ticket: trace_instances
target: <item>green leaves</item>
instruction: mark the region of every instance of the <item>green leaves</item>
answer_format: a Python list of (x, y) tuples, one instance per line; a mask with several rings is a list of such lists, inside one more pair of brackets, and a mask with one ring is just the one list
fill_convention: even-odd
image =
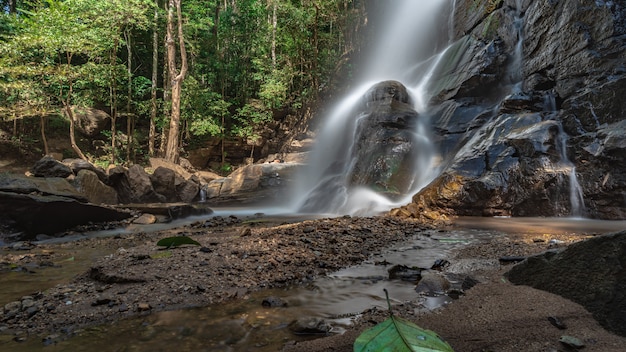
[[(389, 305), (390, 317), (383, 322), (363, 332), (356, 340), (353, 346), (354, 352), (381, 352), (385, 351), (410, 352), (454, 352), (452, 348), (435, 333), (435, 332), (421, 328), (407, 320), (394, 316)], [(388, 305), (389, 301), (386, 288), (385, 289)]]
[(200, 243), (186, 236), (173, 236), (175, 237), (170, 237), (161, 239), (157, 243), (158, 246), (164, 246), (168, 248), (175, 247), (176, 247), (187, 244), (192, 245), (196, 245), (200, 246)]

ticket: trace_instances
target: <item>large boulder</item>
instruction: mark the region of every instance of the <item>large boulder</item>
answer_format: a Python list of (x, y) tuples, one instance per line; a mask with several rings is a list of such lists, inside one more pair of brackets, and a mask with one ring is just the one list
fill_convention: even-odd
[(157, 203), (166, 201), (166, 197), (156, 192), (152, 184), (150, 177), (142, 167), (138, 165), (134, 165), (129, 168), (117, 165), (109, 168), (108, 173), (109, 184), (117, 191), (119, 202), (123, 204), (134, 203)]
[(130, 199), (132, 203), (145, 203), (164, 202), (166, 201), (166, 197), (160, 194), (155, 191), (151, 182), (150, 177), (140, 165), (133, 165), (128, 169), (127, 176), (128, 181), (131, 191)]
[(372, 86), (365, 95), (365, 111), (359, 112), (359, 118), (352, 152), (355, 162), (349, 177), (351, 186), (363, 186), (389, 195), (404, 194), (409, 190), (413, 179), (414, 166), (416, 158), (414, 150), (414, 132), (418, 116), (412, 105), (412, 101), (404, 85), (396, 81), (385, 81)]
[(108, 176), (109, 184), (117, 191), (118, 195), (118, 200), (120, 203), (127, 204), (133, 201), (132, 191), (130, 183), (128, 177), (128, 170), (124, 167), (120, 165), (113, 165), (108, 168)]
[(79, 191), (86, 196), (89, 202), (95, 204), (104, 204), (113, 205), (118, 204), (118, 196), (115, 189), (103, 183), (95, 172), (87, 169), (81, 169), (72, 182)]
[(20, 240), (34, 240), (38, 234), (54, 234), (71, 228), (78, 225), (99, 222), (119, 221), (130, 217), (130, 213), (78, 201), (74, 199), (60, 196), (10, 193), (8, 192), (0, 191), (0, 219), (11, 224), (24, 233)]
[(165, 196), (167, 202), (184, 202), (186, 203), (194, 201), (197, 197), (200, 189), (199, 182), (195, 176), (190, 176), (190, 178), (186, 179), (175, 171), (166, 167), (158, 166), (154, 171), (150, 177), (153, 186), (156, 192), (164, 196)]
[(383, 81), (372, 86), (362, 97), (360, 103), (352, 109), (344, 111), (325, 127), (323, 134), (311, 156), (311, 164), (316, 166), (306, 170), (310, 189), (299, 210), (306, 212), (316, 212), (339, 213), (352, 210), (350, 204), (361, 201), (358, 195), (361, 190), (383, 194), (390, 198), (397, 199), (404, 196), (412, 188), (415, 173), (424, 170), (415, 170), (421, 157), (419, 153), (422, 151), (415, 136), (419, 121), (417, 112), (414, 108), (412, 99), (405, 86), (397, 81)]
[(78, 175), (81, 170), (88, 170), (94, 172), (97, 176), (100, 181), (104, 183), (108, 183), (108, 178), (105, 170), (101, 168), (96, 166), (90, 162), (86, 160), (80, 159), (65, 159), (61, 162), (66, 165), (70, 167), (74, 175)]
[(101, 110), (87, 107), (73, 107), (73, 111), (76, 122), (76, 129), (82, 134), (88, 137), (98, 137), (102, 131), (110, 127), (111, 119), (109, 114)]
[(57, 177), (46, 178), (40, 177), (31, 177), (16, 175), (5, 174), (0, 176), (0, 191), (18, 194), (30, 194), (44, 196), (57, 196), (76, 200), (80, 202), (87, 202), (88, 200), (86, 196), (75, 188), (66, 179)]
[[(70, 228), (74, 226), (95, 222), (117, 221), (130, 217), (128, 213), (88, 203), (90, 196), (79, 191), (69, 182), (63, 178), (47, 178), (7, 175), (3, 175), (0, 179), (0, 221), (10, 224), (18, 230), (24, 232), (24, 239), (32, 239), (38, 234), (53, 234)], [(83, 169), (77, 178), (83, 185), (84, 175), (96, 183), (100, 182), (97, 176), (89, 171)], [(106, 198), (103, 190), (98, 196)]]
[(573, 244), (563, 250), (547, 252), (536, 256), (530, 257), (507, 272), (506, 277), (515, 284), (526, 285), (562, 296), (580, 304), (590, 311), (599, 322), (607, 329), (626, 337), (626, 230), (618, 233), (603, 235)]
[(295, 172), (301, 164), (283, 163), (264, 163), (244, 166), (236, 170), (227, 177), (214, 180), (208, 183), (206, 187), (207, 195), (207, 200), (211, 203), (226, 203), (249, 204), (280, 200), (284, 200), (284, 193), (293, 182)]
[(156, 192), (164, 196), (167, 202), (176, 202), (180, 201), (180, 200), (176, 191), (176, 179), (181, 177), (174, 170), (165, 167), (159, 166), (154, 171), (150, 176), (151, 181), (155, 191)]
[(36, 177), (54, 177), (65, 178), (73, 174), (73, 173), (70, 167), (57, 160), (50, 156), (45, 156), (35, 163), (31, 169), (31, 173)]

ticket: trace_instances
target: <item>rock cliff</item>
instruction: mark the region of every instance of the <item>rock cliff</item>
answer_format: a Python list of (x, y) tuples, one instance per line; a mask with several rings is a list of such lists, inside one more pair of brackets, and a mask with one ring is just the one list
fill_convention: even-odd
[(626, 94), (626, 9), (622, 2), (586, 0), (465, 0), (455, 2), (453, 38), (437, 70), (437, 79), (431, 84), (434, 128), (438, 147), (441, 152), (441, 175), (412, 198), (414, 202), (398, 210), (405, 215), (418, 216), (427, 211), (459, 215), (563, 216), (576, 215), (607, 219), (626, 219), (626, 106), (623, 98)]

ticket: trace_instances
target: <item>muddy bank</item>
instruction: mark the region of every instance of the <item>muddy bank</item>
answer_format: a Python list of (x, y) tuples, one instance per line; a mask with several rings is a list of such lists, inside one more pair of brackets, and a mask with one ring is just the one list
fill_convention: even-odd
[[(1, 259), (5, 267), (31, 267), (43, 262), (54, 263), (62, 260), (54, 252), (62, 250), (65, 257), (69, 248), (78, 252), (86, 248), (109, 248), (111, 253), (96, 260), (87, 271), (79, 275), (70, 282), (5, 303), (4, 311), (0, 318), (2, 331), (20, 336), (45, 332), (68, 331), (85, 326), (156, 311), (207, 305), (234, 299), (244, 299), (248, 293), (264, 289), (311, 282), (314, 278), (363, 261), (387, 246), (424, 232), (429, 227), (416, 222), (387, 217), (371, 218), (344, 218), (309, 220), (296, 223), (277, 224), (261, 218), (216, 217), (179, 228), (160, 232), (131, 234), (52, 245), (39, 245), (27, 250), (9, 252)], [(168, 248), (157, 246), (158, 240), (172, 236), (188, 236), (201, 244)]]

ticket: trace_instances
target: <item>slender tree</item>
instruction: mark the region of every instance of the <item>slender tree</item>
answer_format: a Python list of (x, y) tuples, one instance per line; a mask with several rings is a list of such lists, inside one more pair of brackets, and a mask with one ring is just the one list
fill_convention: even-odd
[(155, 0), (154, 7), (152, 42), (152, 68), (151, 91), (151, 99), (150, 122), (148, 141), (149, 143), (149, 156), (154, 156), (155, 154), (156, 121), (157, 111), (157, 90), (158, 68), (158, 47), (159, 43), (158, 38), (158, 0)]
[[(182, 85), (188, 70), (187, 63), (187, 57), (183, 33), (183, 29), (181, 5), (181, 0), (169, 0), (169, 4), (167, 20), (167, 32), (166, 41), (168, 69), (171, 87), (171, 104), (170, 127), (165, 157), (167, 161), (177, 163), (179, 158), (179, 137), (180, 115), (180, 106)], [(177, 33), (181, 66), (179, 71), (176, 64), (176, 43), (174, 37), (174, 8), (176, 11)]]

